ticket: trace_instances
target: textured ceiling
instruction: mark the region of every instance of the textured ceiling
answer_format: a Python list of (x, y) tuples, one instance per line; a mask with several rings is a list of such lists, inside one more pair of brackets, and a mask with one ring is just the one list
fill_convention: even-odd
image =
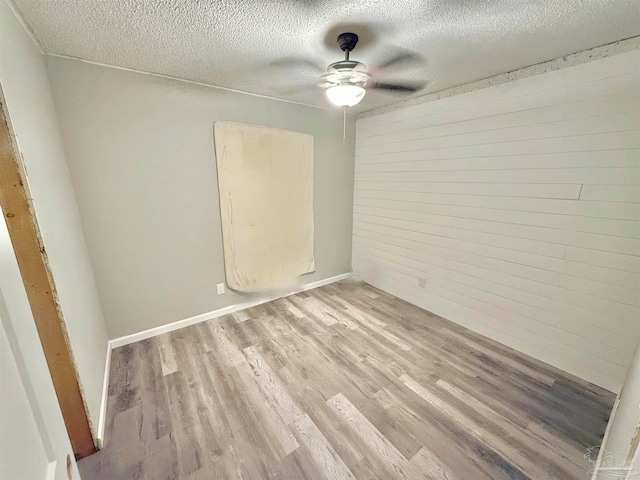
[[(343, 58), (334, 41), (336, 32), (350, 29), (361, 35), (362, 40), (351, 57), (371, 66), (379, 63), (401, 48), (419, 52), (425, 61), (416, 67), (405, 66), (385, 76), (386, 80), (428, 77), (430, 83), (422, 94), (445, 89), (640, 34), (640, 3), (636, 0), (319, 0), (12, 0), (47, 53), (66, 55), (91, 61), (155, 73), (321, 106), (328, 105), (316, 84), (320, 73), (312, 65), (292, 66), (280, 59), (305, 58), (323, 66)], [(364, 111), (406, 98), (395, 94), (369, 92), (356, 111)], [(339, 28), (337, 24), (356, 25), (351, 28)]]

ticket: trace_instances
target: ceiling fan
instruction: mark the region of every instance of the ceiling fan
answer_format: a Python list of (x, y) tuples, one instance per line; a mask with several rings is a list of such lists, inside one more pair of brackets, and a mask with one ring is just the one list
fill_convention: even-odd
[[(327, 73), (322, 75), (319, 87), (324, 89), (326, 96), (333, 105), (345, 109), (357, 105), (365, 96), (367, 89), (374, 89), (397, 93), (403, 93), (408, 94), (416, 92), (424, 88), (428, 82), (385, 83), (372, 81), (374, 77), (363, 63), (350, 59), (350, 53), (355, 47), (359, 39), (357, 34), (349, 32), (339, 34), (337, 41), (338, 45), (345, 54), (345, 59), (331, 64), (327, 68)], [(384, 69), (410, 61), (415, 61), (421, 59), (418, 55), (408, 52), (403, 52), (390, 59), (372, 70), (376, 73)]]

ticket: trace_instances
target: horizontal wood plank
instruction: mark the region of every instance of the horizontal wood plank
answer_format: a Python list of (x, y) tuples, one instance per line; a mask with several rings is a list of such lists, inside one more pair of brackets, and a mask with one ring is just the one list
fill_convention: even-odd
[(640, 52), (630, 53), (364, 118), (357, 122), (353, 243), (354, 271), (372, 284), (466, 326), (608, 388), (618, 389), (640, 334), (640, 128), (638, 105), (640, 94)]

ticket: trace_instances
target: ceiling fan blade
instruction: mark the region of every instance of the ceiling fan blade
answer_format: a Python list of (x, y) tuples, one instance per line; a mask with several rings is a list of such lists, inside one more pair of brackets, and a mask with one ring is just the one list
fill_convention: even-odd
[(367, 89), (371, 88), (372, 89), (382, 90), (395, 93), (414, 93), (422, 89), (426, 86), (426, 82), (416, 83), (409, 84), (409, 83), (402, 84), (398, 84), (384, 83), (376, 82), (371, 85), (367, 85)]
[(318, 89), (317, 85), (313, 84), (304, 84), (300, 85), (284, 86), (279, 86), (273, 87), (273, 91), (277, 94), (282, 95), (292, 95), (314, 91)]
[(315, 62), (311, 60), (303, 58), (291, 57), (282, 57), (284, 58), (277, 59), (269, 63), (269, 67), (286, 68), (294, 69), (297, 68), (311, 68), (319, 74), (325, 73), (325, 69), (319, 65)]
[(415, 63), (420, 63), (424, 62), (424, 58), (422, 56), (412, 52), (407, 51), (403, 51), (390, 58), (383, 62), (377, 65), (373, 70), (378, 71), (392, 67), (396, 67), (400, 66), (404, 64)]

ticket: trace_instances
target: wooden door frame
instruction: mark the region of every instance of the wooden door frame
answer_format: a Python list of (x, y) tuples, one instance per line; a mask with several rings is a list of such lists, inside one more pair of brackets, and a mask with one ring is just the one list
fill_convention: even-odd
[(40, 232), (28, 185), (26, 170), (21, 157), (6, 106), (4, 93), (0, 84), (0, 204), (16, 257), (31, 309), (70, 440), (77, 459), (90, 455), (96, 451), (96, 445), (91, 431), (86, 404), (83, 397), (77, 370), (75, 365), (62, 311), (60, 307), (54, 280)]

